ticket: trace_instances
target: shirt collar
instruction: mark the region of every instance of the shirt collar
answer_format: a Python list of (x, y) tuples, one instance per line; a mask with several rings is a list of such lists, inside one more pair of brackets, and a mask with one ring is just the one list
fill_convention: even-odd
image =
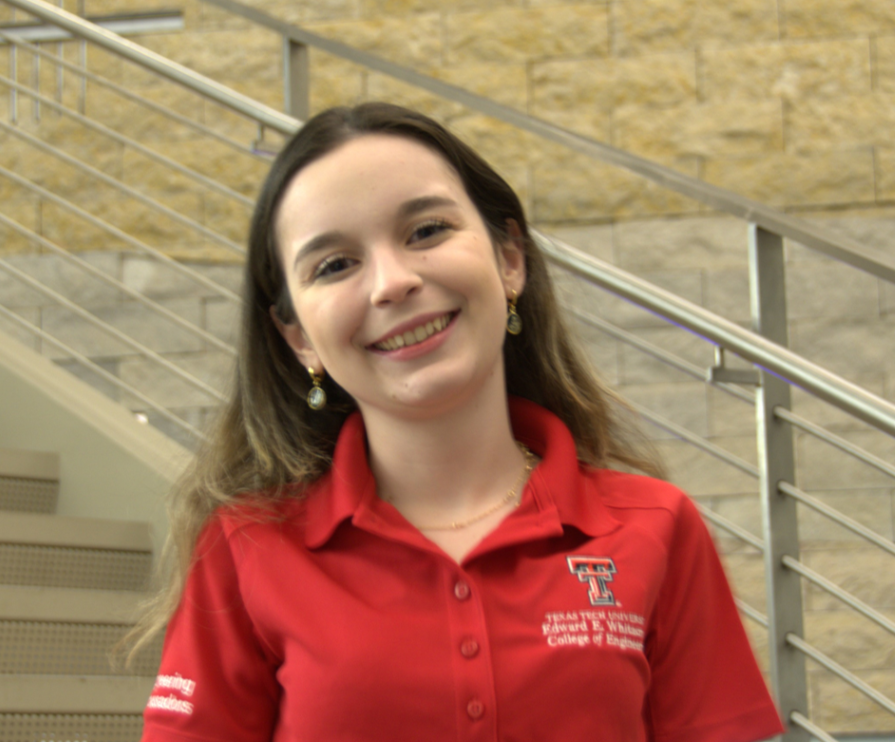
[[(512, 529), (499, 528), (485, 539), (470, 555), (511, 542), (560, 535), (564, 526), (572, 526), (592, 537), (605, 535), (620, 526), (603, 504), (595, 481), (580, 470), (574, 439), (565, 424), (549, 411), (525, 399), (510, 396), (509, 406), (514, 436), (542, 459), (530, 477), (519, 507), (503, 522)], [(306, 545), (312, 549), (324, 546), (342, 522), (351, 517), (354, 524), (365, 528), (394, 519), (387, 516), (383, 519), (376, 515), (375, 482), (368, 464), (364, 426), (360, 413), (355, 412), (346, 419), (339, 434), (330, 471), (310, 493), (307, 504)]]

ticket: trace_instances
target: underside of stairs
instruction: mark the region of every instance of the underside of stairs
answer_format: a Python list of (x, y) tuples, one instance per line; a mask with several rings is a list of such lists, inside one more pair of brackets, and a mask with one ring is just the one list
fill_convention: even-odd
[(0, 646), (0, 738), (5, 742), (89, 740), (93, 742), (126, 742), (140, 739), (143, 709), (159, 663), (160, 641), (153, 642), (128, 669), (112, 663), (112, 649), (132, 624), (152, 569), (152, 543), (147, 523), (59, 516), (54, 514), (59, 486), (59, 456), (53, 453), (0, 449)]

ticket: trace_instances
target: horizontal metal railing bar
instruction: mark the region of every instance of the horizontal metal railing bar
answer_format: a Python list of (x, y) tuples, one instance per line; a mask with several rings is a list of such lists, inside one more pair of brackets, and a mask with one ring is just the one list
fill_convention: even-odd
[(878, 250), (870, 248), (821, 226), (784, 214), (761, 203), (611, 146), (588, 138), (461, 88), (374, 55), (310, 32), (275, 18), (258, 9), (234, 0), (203, 0), (274, 31), (293, 41), (318, 48), (330, 54), (418, 87), (443, 98), (453, 101), (600, 161), (620, 167), (716, 209), (756, 224), (767, 230), (784, 236), (879, 277), (895, 282), (895, 259)]
[(82, 115), (35, 91), (0, 74), (0, 82), (37, 101), (48, 108), (68, 117), (84, 126), (112, 139), (210, 189), (243, 205), (251, 208), (254, 204), (253, 200), (219, 182), (143, 145), (135, 140), (112, 129), (92, 119)]
[(104, 369), (53, 336), (32, 324), (0, 304), (0, 312), (8, 318), (38, 337), (44, 342), (50, 343), (84, 367), (120, 389), (131, 395), (165, 419), (175, 424), (185, 431), (201, 440), (205, 439), (205, 435), (188, 423), (118, 377)]
[(895, 543), (881, 536), (875, 532), (789, 483), (780, 481), (777, 485), (779, 491), (799, 501), (844, 527), (892, 554), (895, 555)]
[(98, 218), (63, 198), (0, 166), (0, 174), (24, 188), (58, 205), (141, 252), (145, 253), (199, 285), (232, 302), (241, 303), (242, 299), (239, 295), (180, 263), (169, 256), (127, 234), (118, 228)]
[[(178, 11), (161, 11), (142, 14), (121, 14), (97, 17), (86, 17), (85, 20), (119, 35), (142, 35), (181, 31), (184, 27), (183, 14)], [(72, 35), (51, 24), (42, 24), (34, 22), (3, 24), (2, 27), (22, 38), (39, 43), (58, 42), (71, 39)]]
[(764, 552), (764, 544), (761, 539), (723, 516), (718, 514), (701, 504), (696, 503), (698, 509), (702, 517), (741, 540), (749, 544), (760, 552)]
[(894, 466), (846, 440), (782, 407), (776, 407), (773, 412), (777, 418), (784, 420), (804, 431), (833, 446), (888, 475), (895, 478), (895, 466)]
[(137, 44), (99, 27), (61, 9), (39, 0), (4, 0), (9, 4), (54, 25), (61, 27), (75, 35), (132, 61), (227, 107), (284, 134), (291, 134), (298, 130), (300, 123), (295, 119), (260, 103), (184, 66), (170, 60)]
[(895, 623), (862, 601), (829, 580), (790, 556), (784, 555), (781, 560), (784, 566), (800, 575), (849, 606), (890, 633), (895, 634)]
[(533, 236), (548, 260), (609, 290), (634, 302), (761, 367), (891, 435), (895, 435), (895, 405), (805, 359), (793, 352), (676, 295), (559, 241), (533, 231)]
[(155, 102), (136, 94), (121, 86), (101, 76), (91, 72), (46, 51), (31, 43), (12, 37), (0, 31), (0, 36), (16, 46), (21, 47), (80, 77), (111, 90), (120, 96), (145, 107), (178, 123), (217, 140), (244, 154), (249, 155), (256, 159), (268, 161), (267, 158), (255, 152), (253, 148), (227, 137), (204, 125)]
[(735, 603), (739, 611), (741, 612), (752, 620), (765, 628), (769, 628), (769, 622), (767, 616), (735, 597)]
[(234, 347), (179, 315), (99, 269), (58, 245), (0, 213), (0, 223), (17, 232), (22, 236), (69, 262), (98, 280), (112, 287), (142, 304), (161, 317), (230, 356), (236, 357), (237, 352)]
[(157, 353), (116, 328), (101, 320), (81, 307), (10, 264), (6, 260), (0, 259), (0, 268), (6, 271), (30, 287), (44, 294), (57, 303), (65, 307), (89, 323), (103, 331), (174, 374), (191, 386), (206, 394), (213, 399), (219, 402), (224, 402), (227, 398), (221, 393), (164, 358)]
[(61, 150), (39, 139), (28, 134), (14, 126), (10, 126), (0, 121), (0, 129), (8, 132), (50, 155), (59, 159), (136, 200), (142, 204), (193, 230), (239, 254), (245, 254), (245, 248), (200, 224), (194, 220), (164, 205), (76, 158), (72, 157)]
[(705, 369), (689, 362), (647, 341), (600, 318), (567, 304), (564, 311), (584, 323), (596, 328), (678, 370), (702, 382), (710, 384), (743, 401), (755, 405), (755, 395), (733, 384), (722, 382), (707, 381)]
[(640, 415), (657, 426), (691, 444), (707, 453), (755, 478), (759, 477), (759, 469), (748, 462), (687, 429), (640, 405), (627, 400), (627, 404)]
[(786, 642), (800, 651), (852, 686), (857, 690), (880, 705), (888, 711), (895, 714), (895, 703), (890, 699), (863, 681), (813, 646), (794, 634), (788, 633), (786, 637)]
[(790, 721), (808, 732), (821, 742), (838, 742), (837, 740), (812, 722), (800, 713), (795, 711), (790, 713)]

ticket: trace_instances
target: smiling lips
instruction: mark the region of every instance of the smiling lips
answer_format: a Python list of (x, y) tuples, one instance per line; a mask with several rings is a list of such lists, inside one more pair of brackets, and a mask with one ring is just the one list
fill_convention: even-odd
[(453, 313), (447, 313), (442, 316), (422, 324), (411, 330), (398, 334), (376, 343), (372, 347), (384, 351), (389, 351), (418, 344), (431, 336), (447, 327), (453, 317)]

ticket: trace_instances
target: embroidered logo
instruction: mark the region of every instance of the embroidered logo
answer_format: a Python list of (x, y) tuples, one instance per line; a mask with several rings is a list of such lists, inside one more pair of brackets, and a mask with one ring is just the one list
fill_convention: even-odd
[(597, 606), (616, 605), (615, 597), (606, 583), (613, 582), (613, 575), (617, 572), (613, 559), (606, 557), (578, 556), (567, 556), (567, 562), (571, 573), (577, 576), (580, 582), (589, 584), (588, 597), (591, 605)]

